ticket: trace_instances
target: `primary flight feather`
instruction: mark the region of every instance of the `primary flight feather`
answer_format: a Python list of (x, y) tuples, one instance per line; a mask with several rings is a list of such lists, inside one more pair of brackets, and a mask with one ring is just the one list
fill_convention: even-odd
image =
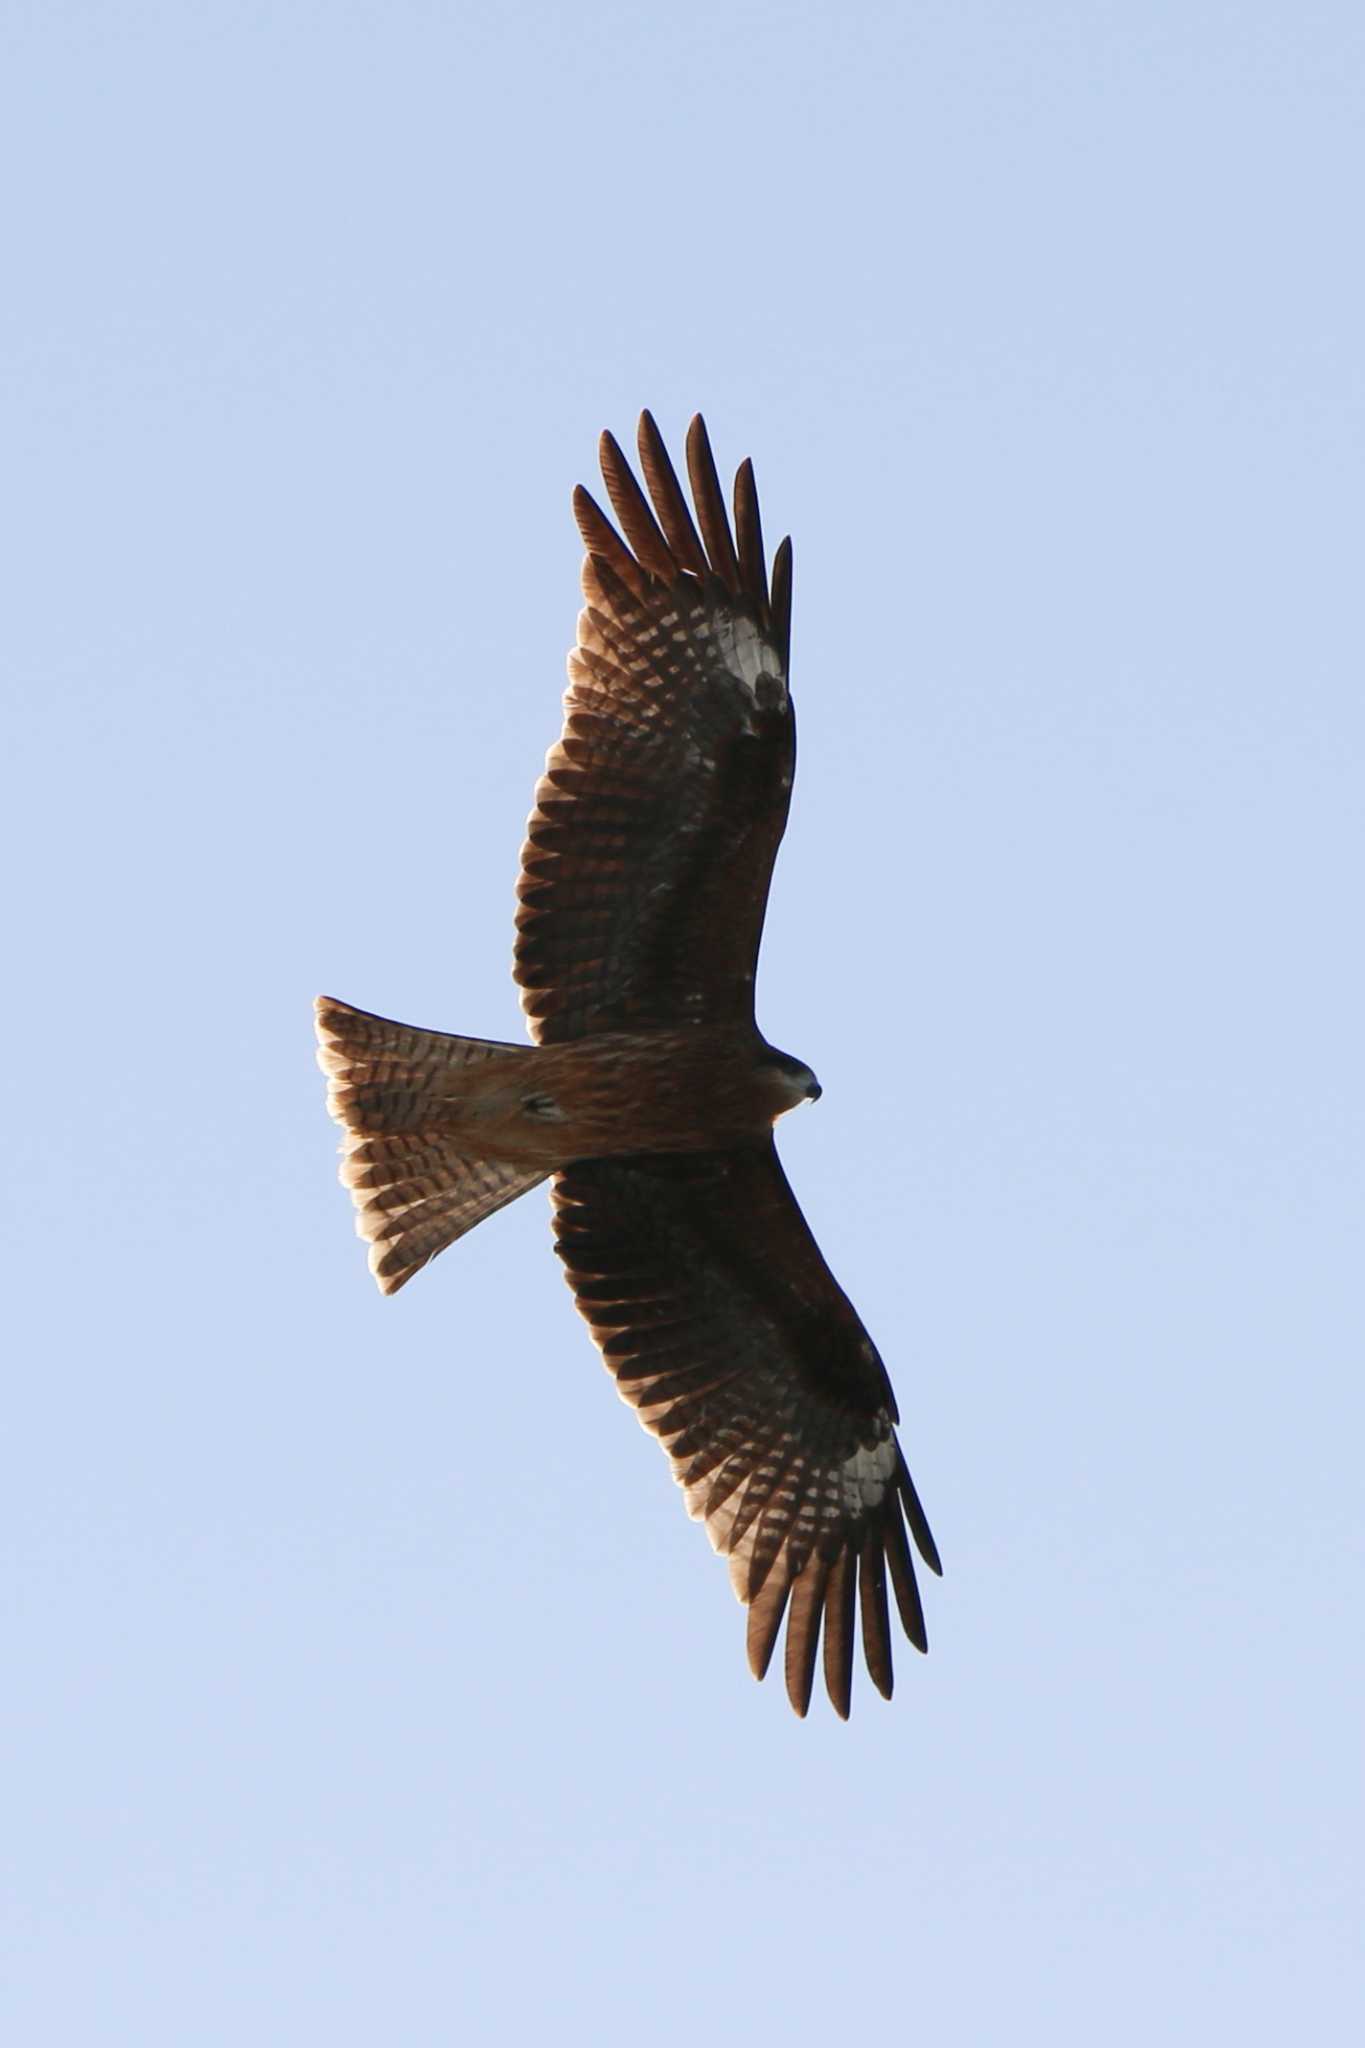
[(701, 417), (686, 437), (693, 514), (649, 413), (638, 428), (642, 488), (611, 434), (601, 437), (601, 466), (615, 525), (582, 488), (573, 505), (587, 553), (563, 731), (547, 760), (523, 847), (514, 969), (534, 1048), (410, 1028), (322, 997), (316, 1021), (331, 1111), (344, 1128), (342, 1167), (379, 1286), (387, 1294), (486, 1216), (551, 1175), (556, 1244), (579, 1307), (623, 1396), (665, 1447), (691, 1513), (702, 1520), (748, 1610), (748, 1656), (757, 1677), (766, 1671), (786, 1614), (785, 1679), (792, 1706), (806, 1713), (822, 1634), (825, 1686), (840, 1716), (849, 1713), (857, 1613), (869, 1675), (887, 1698), (893, 1685), (887, 1577), (907, 1637), (922, 1651), (927, 1640), (909, 1539), (935, 1573), (939, 1556), (895, 1435), (896, 1405), (880, 1356), (820, 1254), (783, 1173), (772, 1136), (777, 1117), (821, 1091), (807, 1066), (768, 1044), (754, 1022), (754, 979), (769, 882), (790, 799), (796, 736), (788, 683), (792, 551), (783, 540), (768, 576), (751, 464), (735, 477), (733, 531)]

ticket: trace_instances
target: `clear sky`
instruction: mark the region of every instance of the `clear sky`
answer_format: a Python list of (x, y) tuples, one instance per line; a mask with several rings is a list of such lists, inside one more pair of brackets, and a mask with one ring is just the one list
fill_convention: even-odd
[[(1357, 2), (777, 4), (10, 5), (1, 26), (4, 799), (8, 917), (3, 1761), (4, 2037), (17, 2043), (264, 2044), (918, 2040), (958, 2044), (1348, 2039), (1359, 2011), (1362, 1790), (1363, 641), (1365, 18)], [(519, 1037), (509, 965), (517, 852), (541, 758), (556, 733), (580, 564), (568, 493), (646, 403), (673, 444), (701, 406), (725, 471), (754, 456), (770, 539), (793, 532), (800, 766), (760, 972), (760, 1023), (819, 1072), (825, 1098), (783, 1125), (782, 1155), (820, 1242), (885, 1354), (947, 1575), (927, 1588), (930, 1658), (903, 1650), (889, 1707), (858, 1682), (849, 1726), (750, 1680), (727, 1576), (598, 1361), (558, 1273), (541, 1192), (492, 1220), (389, 1303), (366, 1275), (313, 1062), (310, 999), (321, 990), (418, 1023)]]

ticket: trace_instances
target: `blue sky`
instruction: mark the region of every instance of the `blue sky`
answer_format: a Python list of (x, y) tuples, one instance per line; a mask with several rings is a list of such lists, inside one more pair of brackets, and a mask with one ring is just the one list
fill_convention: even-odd
[[(901, 5), (76, 7), (9, 6), (0, 35), (5, 297), (1, 391), (10, 961), (4, 1758), (7, 2038), (29, 2042), (683, 2041), (914, 2032), (942, 2043), (1341, 2039), (1359, 2002), (1362, 1324), (1362, 505), (1365, 21), (1354, 5)], [(929, 1660), (904, 1652), (890, 1707), (859, 1685), (849, 1726), (751, 1683), (726, 1576), (597, 1360), (553, 1260), (542, 1194), (494, 1218), (391, 1303), (374, 1291), (335, 1170), (308, 1009), (320, 989), (410, 1021), (510, 1038), (522, 1029), (508, 965), (517, 849), (558, 706), (578, 598), (569, 490), (646, 403), (674, 445), (700, 405), (725, 470), (753, 455), (770, 539), (793, 532), (800, 770), (764, 945), (759, 1021), (821, 1074), (825, 1099), (783, 1126), (783, 1157), (815, 1232), (886, 1356), (946, 1575), (928, 1588)]]

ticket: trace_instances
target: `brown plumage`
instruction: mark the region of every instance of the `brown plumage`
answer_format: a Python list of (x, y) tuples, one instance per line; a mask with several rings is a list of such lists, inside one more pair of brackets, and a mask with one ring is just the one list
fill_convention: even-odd
[(691, 1513), (702, 1519), (749, 1611), (748, 1655), (756, 1676), (765, 1673), (786, 1615), (785, 1683), (798, 1714), (808, 1705), (822, 1631), (825, 1686), (838, 1713), (848, 1715), (858, 1613), (869, 1676), (890, 1697), (892, 1662), (887, 1576), (905, 1634), (922, 1651), (927, 1645), (909, 1538), (935, 1573), (939, 1557), (894, 1433), (896, 1404), (879, 1355), (821, 1256), (785, 1179), (772, 1138), (776, 1118), (820, 1089), (806, 1066), (767, 1044), (754, 1023), (754, 979), (769, 882), (790, 799), (796, 735), (787, 681), (792, 553), (784, 540), (768, 577), (752, 465), (735, 477), (733, 532), (701, 418), (686, 437), (694, 517), (649, 413), (638, 432), (645, 494), (613, 437), (601, 437), (602, 472), (616, 527), (581, 488), (573, 505), (588, 554), (562, 735), (548, 756), (522, 854), (515, 966), (535, 1048), (417, 1030), (320, 998), (316, 1018), (332, 1113), (344, 1127), (342, 1170), (380, 1288), (390, 1293), (475, 1223), (552, 1174), (556, 1244), (578, 1304), (623, 1395), (666, 1448)]

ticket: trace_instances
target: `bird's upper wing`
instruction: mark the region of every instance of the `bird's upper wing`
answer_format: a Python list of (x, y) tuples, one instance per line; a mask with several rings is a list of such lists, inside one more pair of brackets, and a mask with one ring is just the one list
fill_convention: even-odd
[(879, 1355), (818, 1251), (769, 1141), (733, 1153), (579, 1161), (555, 1177), (556, 1242), (578, 1304), (624, 1397), (665, 1446), (691, 1513), (703, 1520), (715, 1548), (728, 1556), (734, 1590), (749, 1605), (748, 1654), (756, 1676), (766, 1670), (789, 1603), (784, 1672), (791, 1704), (805, 1714), (823, 1617), (825, 1682), (837, 1712), (848, 1714), (854, 1649), (855, 1584), (861, 1596), (863, 1648), (872, 1681), (888, 1698), (893, 1685), (887, 1571), (906, 1633), (921, 1651), (927, 1642), (905, 1523), (926, 1563), (937, 1573), (938, 1555), (894, 1433), (895, 1401)]
[(652, 509), (615, 440), (602, 436), (601, 467), (624, 541), (584, 490), (575, 492), (575, 513), (588, 551), (562, 736), (549, 754), (522, 853), (515, 972), (534, 1038), (553, 1043), (607, 1029), (752, 1020), (754, 972), (772, 865), (785, 824), (794, 763), (794, 722), (787, 685), (791, 578), (789, 541), (776, 552), (770, 595), (752, 469), (747, 461), (736, 475), (733, 536), (703, 422), (694, 418), (686, 444), (699, 535), (652, 417), (640, 422), (639, 449)]

